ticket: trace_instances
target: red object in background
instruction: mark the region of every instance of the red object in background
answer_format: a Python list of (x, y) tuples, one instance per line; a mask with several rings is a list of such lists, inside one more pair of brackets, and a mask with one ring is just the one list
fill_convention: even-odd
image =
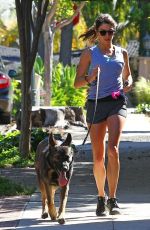
[[(73, 20), (73, 26), (74, 26), (79, 23), (79, 20), (80, 14), (79, 12)], [(78, 7), (75, 3), (73, 6), (73, 9), (75, 12)], [(59, 21), (57, 21), (56, 24), (56, 26), (61, 22)]]
[(7, 88), (10, 86), (10, 78), (7, 76), (3, 74), (0, 74), (0, 89)]
[[(74, 26), (79, 23), (80, 12), (79, 14), (78, 12), (77, 16), (73, 19), (73, 24)], [(78, 8), (76, 4), (74, 4), (73, 7), (74, 11)]]

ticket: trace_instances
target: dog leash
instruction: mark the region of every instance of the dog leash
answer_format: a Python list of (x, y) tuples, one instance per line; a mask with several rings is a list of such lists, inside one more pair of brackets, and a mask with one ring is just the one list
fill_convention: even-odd
[(95, 103), (94, 112), (92, 121), (90, 125), (87, 133), (83, 141), (82, 146), (83, 147), (87, 139), (91, 129), (92, 125), (94, 122), (96, 112), (97, 106), (98, 92), (99, 85), (100, 75), (100, 69), (98, 66), (97, 80), (96, 94)]

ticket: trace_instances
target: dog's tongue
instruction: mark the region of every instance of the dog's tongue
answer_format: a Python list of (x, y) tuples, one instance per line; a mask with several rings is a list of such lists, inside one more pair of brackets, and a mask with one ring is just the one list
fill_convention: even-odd
[(66, 173), (62, 171), (59, 176), (59, 186), (61, 186), (61, 187), (66, 185), (68, 183), (68, 179), (66, 177)]

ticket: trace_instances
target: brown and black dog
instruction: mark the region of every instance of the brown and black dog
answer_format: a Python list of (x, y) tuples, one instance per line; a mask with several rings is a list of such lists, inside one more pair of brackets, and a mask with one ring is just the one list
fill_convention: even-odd
[[(73, 170), (73, 155), (74, 153), (71, 144), (72, 138), (69, 132), (66, 139), (62, 144), (58, 145), (52, 133), (49, 136), (49, 137), (40, 142), (37, 147), (35, 163), (35, 168), (37, 175), (38, 182), (41, 193), (42, 201), (42, 217), (43, 219), (47, 218), (49, 214), (52, 220), (57, 220), (61, 224), (65, 224), (65, 212), (68, 194), (69, 189), (69, 185)], [(55, 193), (58, 188), (61, 188), (60, 195), (60, 204), (59, 209), (57, 214), (56, 208), (54, 200), (55, 200)], [(46, 212), (46, 201), (47, 202), (48, 213), (47, 210)]]

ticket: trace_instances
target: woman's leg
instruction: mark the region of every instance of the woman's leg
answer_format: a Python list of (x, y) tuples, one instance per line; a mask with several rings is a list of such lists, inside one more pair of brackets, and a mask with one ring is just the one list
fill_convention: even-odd
[(119, 154), (119, 144), (120, 138), (125, 122), (126, 118), (122, 116), (118, 115), (113, 115), (109, 117), (108, 117), (107, 121), (108, 131), (108, 159), (107, 172), (107, 176), (109, 191), (109, 197), (111, 198), (115, 198), (116, 196), (116, 192), (118, 183), (120, 167)]
[(92, 124), (92, 126), (90, 131), (90, 135), (92, 147), (93, 157), (93, 171), (97, 187), (98, 191), (98, 196), (105, 197), (105, 189), (104, 191), (106, 177), (105, 162), (105, 143), (106, 125), (106, 121), (104, 121), (97, 124)]

